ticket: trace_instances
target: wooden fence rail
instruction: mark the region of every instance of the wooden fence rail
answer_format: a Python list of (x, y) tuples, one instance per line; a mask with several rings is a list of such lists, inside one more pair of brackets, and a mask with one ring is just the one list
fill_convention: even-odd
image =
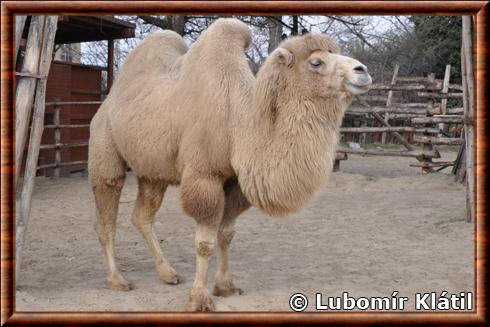
[(40, 150), (55, 149), (55, 161), (56, 162), (37, 166), (37, 170), (48, 168), (54, 168), (53, 174), (55, 178), (60, 176), (60, 168), (63, 167), (76, 165), (87, 164), (87, 160), (62, 162), (61, 153), (61, 149), (67, 148), (82, 147), (88, 146), (88, 142), (83, 142), (61, 143), (61, 129), (85, 128), (89, 128), (91, 124), (61, 124), (60, 122), (61, 108), (67, 108), (71, 105), (100, 105), (103, 101), (61, 101), (55, 100), (44, 105), (53, 107), (54, 114), (53, 117), (53, 124), (45, 125), (44, 128), (49, 129), (54, 129), (54, 144), (44, 144), (40, 146)]

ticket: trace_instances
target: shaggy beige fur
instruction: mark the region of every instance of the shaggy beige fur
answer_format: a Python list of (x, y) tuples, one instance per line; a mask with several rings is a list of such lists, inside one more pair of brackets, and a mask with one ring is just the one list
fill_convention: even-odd
[(353, 95), (367, 91), (371, 82), (365, 67), (356, 60), (341, 56), (335, 41), (323, 35), (308, 35), (284, 41), (268, 58), (255, 79), (250, 70), (244, 52), (251, 41), (250, 29), (243, 23), (234, 19), (220, 19), (207, 29), (189, 50), (180, 36), (171, 31), (157, 32), (146, 39), (129, 55), (108, 97), (92, 121), (89, 151), (89, 174), (97, 205), (96, 229), (103, 247), (109, 271), (108, 284), (115, 289), (129, 290), (133, 287), (118, 271), (114, 257), (114, 240), (118, 203), (127, 165), (138, 175), (140, 189), (132, 220), (142, 234), (155, 261), (160, 278), (167, 283), (179, 283), (179, 276), (164, 258), (153, 230), (153, 220), (168, 185), (181, 185), (181, 200), (184, 211), (196, 220), (196, 277), (190, 293), (189, 310), (213, 310), (213, 304), (206, 287), (209, 258), (218, 250), (218, 267), (213, 294), (223, 296), (242, 292), (234, 285), (228, 266), (228, 248), (233, 237), (235, 218), (252, 204), (272, 215), (283, 215), (300, 209), (313, 197), (330, 172), (342, 116)]

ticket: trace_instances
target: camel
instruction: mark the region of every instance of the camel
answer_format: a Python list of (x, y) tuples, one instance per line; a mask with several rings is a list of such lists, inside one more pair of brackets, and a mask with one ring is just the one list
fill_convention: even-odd
[(138, 178), (138, 193), (131, 221), (141, 233), (154, 260), (160, 279), (168, 284), (177, 284), (182, 280), (165, 258), (155, 235), (153, 221), (168, 185), (180, 185), (180, 198), (183, 211), (195, 220), (196, 272), (189, 298), (188, 309), (194, 311), (213, 311), (214, 305), (207, 288), (209, 259), (216, 253), (218, 266), (213, 293), (216, 297), (243, 293), (234, 283), (229, 267), (229, 247), (235, 233), (235, 221), (242, 212), (253, 206), (272, 216), (283, 216), (297, 211), (304, 207), (320, 189), (331, 171), (342, 117), (353, 96), (368, 91), (372, 80), (365, 66), (356, 60), (339, 54), (339, 47), (333, 39), (324, 35), (309, 34), (284, 40), (269, 56), (255, 78), (250, 69), (244, 51), (251, 43), (251, 33), (246, 24), (236, 19), (217, 19), (189, 49), (178, 33), (166, 30), (152, 34), (129, 54), (108, 96), (91, 122), (89, 148), (89, 178), (96, 202), (96, 231), (104, 252), (108, 273), (107, 281), (112, 289), (129, 290), (134, 287), (118, 270), (114, 256), (114, 242), (119, 200), (128, 166)]

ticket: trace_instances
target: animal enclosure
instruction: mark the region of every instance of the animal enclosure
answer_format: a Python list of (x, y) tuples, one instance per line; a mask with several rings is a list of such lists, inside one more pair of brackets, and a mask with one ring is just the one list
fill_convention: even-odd
[[(101, 91), (101, 67), (89, 79), (95, 88), (78, 97), (44, 97), (45, 74), (32, 75), (41, 91), (36, 94), (25, 168), (18, 205), (17, 271), (17, 307), (23, 310), (66, 310), (103, 308), (107, 310), (189, 310), (206, 311), (219, 310), (289, 310), (281, 300), (292, 292), (328, 289), (336, 293), (349, 287), (357, 294), (386, 292), (400, 284), (404, 293), (445, 286), (449, 291), (473, 290), (473, 225), (465, 223), (473, 188), (466, 189), (443, 169), (452, 166), (458, 182), (468, 173), (467, 184), (472, 172), (463, 161), (468, 150), (472, 166), (471, 88), (464, 70), (462, 86), (451, 82), (451, 67), (446, 65), (445, 76), (400, 76), (397, 65), (389, 82), (373, 83), (366, 67), (360, 61), (337, 54), (336, 45), (323, 36), (303, 35), (285, 41), (269, 57), (257, 75), (252, 75), (242, 49), (249, 43), (248, 26), (239, 20), (224, 19), (196, 45), (188, 48), (181, 36), (173, 32), (155, 33), (151, 48), (146, 41), (119, 76), (104, 103)], [(328, 90), (300, 78), (301, 86), (286, 83), (286, 67), (301, 66), (291, 58), (305, 61), (308, 75), (340, 77), (336, 93), (324, 94)], [(229, 260), (238, 267), (234, 280), (245, 285), (245, 294), (233, 283), (228, 268), (228, 248), (235, 233), (235, 217), (250, 206), (256, 207), (243, 214), (243, 239), (250, 244), (251, 256), (247, 257), (245, 245), (237, 245), (241, 258)], [(234, 82), (224, 83), (220, 75), (238, 57), (242, 75), (236, 73)], [(230, 52), (218, 53), (220, 38), (212, 37), (230, 30), (235, 33), (228, 44)], [(343, 74), (315, 74), (321, 69), (328, 73), (325, 58), (337, 59)], [(290, 101), (295, 90), (317, 95), (321, 101)], [(310, 108), (333, 94), (346, 96), (321, 107)], [(211, 275), (216, 274), (215, 283), (208, 295), (208, 260)], [(332, 170), (337, 171), (325, 186), (318, 184)], [(49, 265), (36, 258), (39, 252), (48, 253)], [(106, 259), (108, 284), (104, 284), (102, 258)], [(344, 115), (343, 100), (356, 96)], [(132, 291), (124, 298), (106, 289)], [(291, 217), (270, 220), (265, 213), (273, 216), (292, 213)], [(19, 256), (26, 238), (25, 259), (21, 264)], [(314, 199), (310, 206), (294, 214), (308, 199)], [(32, 203), (34, 222), (26, 229)], [(328, 119), (314, 121), (323, 114), (333, 112)], [(447, 267), (460, 267), (462, 262), (464, 269), (446, 272)], [(49, 63), (50, 53), (45, 51), (41, 57)], [(312, 120), (301, 120), (313, 111)], [(21, 121), (29, 130), (29, 118)], [(72, 286), (62, 290), (56, 283)], [(277, 263), (268, 273), (271, 260)], [(230, 100), (224, 95), (239, 94)], [(49, 179), (42, 176), (71, 177)], [(93, 232), (94, 210), (97, 223)], [(435, 200), (426, 194), (439, 194)], [(232, 87), (247, 84), (242, 90)], [(231, 225), (221, 223), (228, 217)], [(412, 278), (419, 271), (421, 279)], [(171, 285), (185, 283), (183, 288)]]

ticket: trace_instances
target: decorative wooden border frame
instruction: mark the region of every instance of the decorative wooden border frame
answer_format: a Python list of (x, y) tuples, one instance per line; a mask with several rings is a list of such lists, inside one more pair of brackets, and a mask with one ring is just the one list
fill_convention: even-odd
[[(142, 1), (5, 1), (1, 3), (1, 193), (1, 324), (18, 325), (45, 324), (91, 324), (122, 323), (126, 324), (147, 323), (155, 324), (226, 323), (278, 324), (282, 323), (333, 324), (343, 323), (353, 324), (370, 323), (383, 324), (394, 323), (407, 324), (424, 323), (453, 324), (457, 323), (488, 324), (488, 298), (486, 288), (488, 241), (487, 204), (485, 195), (488, 164), (485, 155), (488, 151), (487, 116), (488, 56), (488, 1), (272, 1), (168, 1), (162, 2)], [(14, 134), (15, 114), (13, 108), (13, 32), (14, 14), (51, 14), (55, 13), (79, 15), (122, 14), (144, 13), (151, 14), (191, 14), (228, 15), (236, 14), (255, 15), (306, 14), (353, 14), (372, 15), (376, 14), (397, 15), (409, 14), (428, 15), (474, 15), (476, 23), (475, 35), (476, 93), (477, 116), (476, 121), (476, 191), (475, 249), (476, 311), (465, 313), (422, 313), (412, 312), (370, 313), (366, 312), (328, 313), (261, 312), (237, 313), (136, 312), (132, 313), (104, 312), (15, 312), (14, 247), (15, 196), (13, 186), (14, 164)]]

